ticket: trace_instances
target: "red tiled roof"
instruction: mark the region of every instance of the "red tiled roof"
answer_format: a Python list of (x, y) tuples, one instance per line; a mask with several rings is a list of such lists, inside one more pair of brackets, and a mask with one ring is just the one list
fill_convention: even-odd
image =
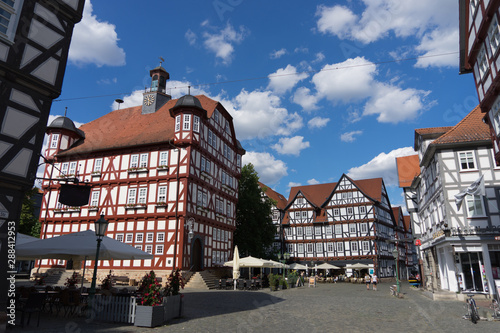
[(286, 207), (287, 203), (287, 201), (285, 197), (281, 194), (276, 192), (269, 187), (264, 184), (260, 182), (259, 183), (260, 187), (263, 189), (265, 194), (270, 198), (276, 202), (276, 206), (277, 208), (282, 210)]
[(484, 113), (483, 115), (480, 108), (481, 107), (477, 106), (471, 112), (456, 125), (449, 130), (444, 134), (432, 142), (432, 144), (443, 144), (467, 142), (480, 141), (490, 141), (490, 133), (488, 125), (483, 122)]
[(447, 126), (449, 127), (440, 127), (424, 128), (416, 129), (415, 132), (421, 135), (423, 135), (438, 134), (445, 133), (454, 127), (450, 126)]
[(367, 195), (371, 198), (380, 202), (382, 199), (382, 191), (383, 179), (381, 178), (374, 178), (370, 179), (358, 180), (353, 180), (355, 184), (356, 185)]
[(337, 184), (338, 183), (327, 183), (325, 184), (320, 184), (301, 186), (292, 187), (290, 191), (288, 203), (289, 201), (290, 203), (299, 191), (304, 195), (306, 199), (314, 205), (320, 207), (327, 199)]
[(411, 217), (409, 215), (404, 215), (403, 217), (405, 230), (408, 234), (411, 230)]
[[(132, 107), (113, 111), (97, 119), (83, 125), (79, 128), (85, 132), (85, 139), (83, 143), (59, 154), (60, 156), (84, 153), (95, 151), (107, 150), (153, 144), (163, 143), (172, 140), (174, 136), (174, 120), (171, 116), (169, 110), (175, 106), (177, 99), (169, 101), (154, 113), (148, 114), (141, 114), (142, 106)], [(210, 117), (219, 103), (203, 95), (198, 95), (197, 97), (200, 101), (202, 106), (207, 112), (207, 116)]]
[(397, 168), (399, 183), (399, 187), (402, 188), (411, 186), (412, 182), (413, 182), (414, 178), (420, 174), (420, 170), (419, 161), (418, 155), (409, 155), (411, 156), (398, 157), (396, 158)]

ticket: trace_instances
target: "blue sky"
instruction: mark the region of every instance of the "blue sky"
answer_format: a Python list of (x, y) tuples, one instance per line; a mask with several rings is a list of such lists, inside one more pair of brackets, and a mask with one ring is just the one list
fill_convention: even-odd
[(290, 186), (336, 182), (344, 172), (355, 179), (383, 177), (393, 205), (404, 205), (402, 190), (398, 188), (395, 157), (413, 154), (414, 130), (420, 128), (456, 125), (478, 102), (472, 75), (458, 75), (458, 0), (390, 0), (312, 1), (210, 0), (174, 1), (86, 0), (84, 18), (75, 28), (61, 96), (53, 103), (51, 117), (63, 114), (66, 106), (68, 116), (77, 123), (85, 123), (116, 109), (115, 98), (126, 101), (120, 108), (141, 104), (144, 87), (150, 84), (149, 70), (159, 65), (159, 56), (171, 78), (168, 86), (174, 99), (186, 94), (189, 85), (193, 94), (204, 94), (221, 102), (232, 115), (238, 138), (247, 152), (242, 162), (254, 164), (262, 182), (288, 197)]

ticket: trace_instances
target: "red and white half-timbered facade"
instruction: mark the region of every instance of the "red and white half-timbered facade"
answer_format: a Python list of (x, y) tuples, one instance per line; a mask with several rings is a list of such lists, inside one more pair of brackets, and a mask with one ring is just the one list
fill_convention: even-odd
[[(195, 96), (187, 95), (175, 100), (165, 93), (165, 83), (170, 75), (160, 66), (151, 71), (152, 89), (144, 94), (144, 105), (114, 111), (76, 129), (71, 120), (65, 117), (57, 118), (47, 129), (49, 144), (46, 154), (55, 164), (47, 164), (44, 179), (43, 188), (45, 192), (41, 212), (42, 238), (90, 229), (102, 213), (109, 222), (107, 236), (155, 255), (153, 260), (117, 260), (100, 262), (103, 274), (109, 270), (135, 277), (143, 276), (145, 270), (169, 271), (175, 268), (196, 270), (219, 266), (232, 257), (235, 212), (241, 166), (241, 157), (245, 152), (236, 138), (231, 116), (220, 103), (203, 95)], [(59, 201), (60, 180), (73, 177), (92, 186), (88, 205), (76, 207), (63, 206)], [(61, 266), (64, 262), (43, 260), (43, 267)]]

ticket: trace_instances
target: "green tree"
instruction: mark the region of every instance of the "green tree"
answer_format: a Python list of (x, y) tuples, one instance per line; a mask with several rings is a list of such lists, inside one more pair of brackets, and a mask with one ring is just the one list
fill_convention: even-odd
[(41, 225), (38, 218), (34, 213), (35, 209), (35, 202), (34, 197), (38, 192), (38, 188), (34, 187), (26, 192), (24, 196), (23, 201), (18, 232), (38, 238), (39, 238), (40, 234), (40, 229)]
[(267, 196), (263, 195), (263, 192), (259, 185), (259, 177), (252, 164), (248, 164), (242, 167), (241, 178), (239, 184), (239, 197), (236, 209), (236, 228), (234, 236), (234, 241), (237, 246), (239, 251), (242, 256), (250, 255), (264, 258), (268, 256), (273, 242), (276, 230), (272, 223), (271, 210), (273, 202)]

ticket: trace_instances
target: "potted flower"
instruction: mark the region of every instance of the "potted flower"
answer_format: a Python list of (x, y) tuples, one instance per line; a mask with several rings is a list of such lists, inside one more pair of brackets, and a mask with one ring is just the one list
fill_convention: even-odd
[(108, 275), (103, 280), (101, 286), (101, 291), (107, 291), (106, 293), (110, 294), (111, 293), (112, 285), (112, 271), (110, 270)]
[(176, 318), (181, 316), (182, 308), (182, 295), (179, 294), (180, 289), (184, 289), (184, 280), (179, 269), (175, 269), (177, 270), (172, 271), (167, 280), (166, 285), (164, 289), (163, 306), (164, 304), (164, 321), (167, 321), (171, 319)]
[(76, 288), (76, 284), (78, 283), (78, 273), (74, 271), (70, 278), (69, 276), (67, 279), (65, 285), (68, 288)]
[(138, 292), (140, 295), (137, 299), (136, 315), (134, 324), (135, 326), (152, 327), (158, 326), (163, 324), (164, 308), (162, 303), (161, 286), (157, 280), (154, 271), (151, 271), (142, 278)]

